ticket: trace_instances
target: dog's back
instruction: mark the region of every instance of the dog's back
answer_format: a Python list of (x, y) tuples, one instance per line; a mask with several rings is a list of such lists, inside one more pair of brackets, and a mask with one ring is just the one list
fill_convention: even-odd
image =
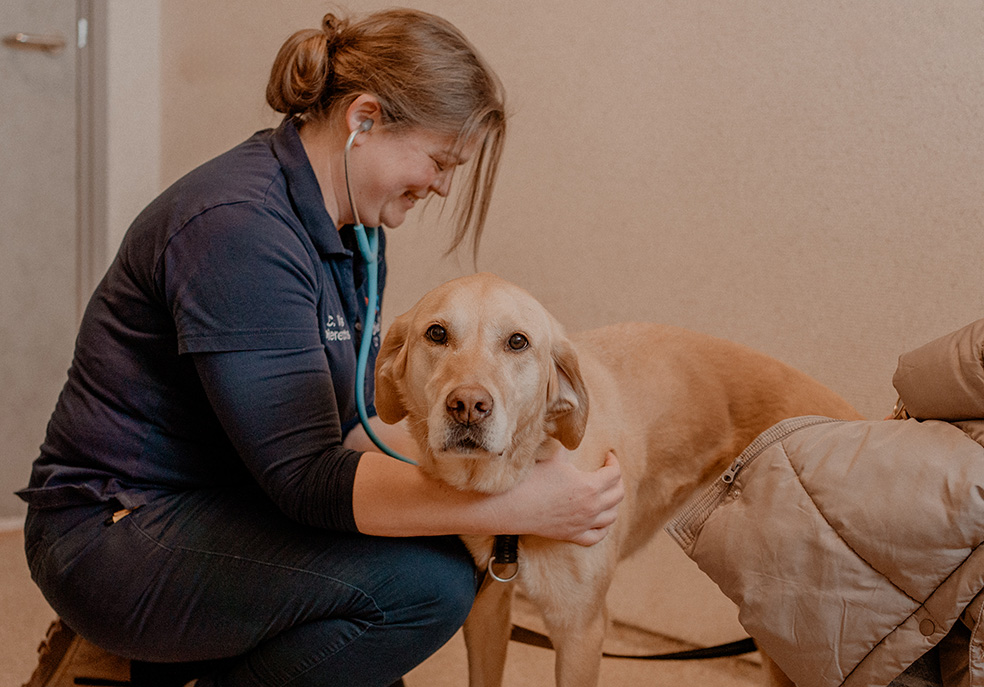
[(739, 344), (673, 326), (644, 323), (621, 323), (573, 335), (582, 374), (591, 394), (591, 411), (585, 436), (578, 450), (578, 460), (596, 461), (606, 447), (615, 447), (629, 490), (622, 513), (632, 519), (620, 526), (620, 557), (625, 557), (644, 543), (700, 486), (719, 475), (756, 436), (780, 420), (803, 415), (820, 415), (845, 419), (860, 419), (856, 410), (836, 393), (807, 375), (775, 359)]

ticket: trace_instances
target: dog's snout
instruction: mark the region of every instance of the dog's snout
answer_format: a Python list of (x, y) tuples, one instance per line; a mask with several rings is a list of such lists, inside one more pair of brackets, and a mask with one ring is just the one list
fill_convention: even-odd
[(464, 425), (473, 425), (481, 422), (491, 414), (493, 407), (493, 399), (487, 390), (480, 386), (474, 385), (466, 385), (455, 388), (447, 397), (446, 402), (448, 414), (458, 423)]

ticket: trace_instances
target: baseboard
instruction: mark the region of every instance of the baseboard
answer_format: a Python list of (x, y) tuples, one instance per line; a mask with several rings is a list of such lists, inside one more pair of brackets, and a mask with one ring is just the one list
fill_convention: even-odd
[(24, 517), (8, 517), (4, 518), (0, 518), (0, 533), (22, 531), (24, 524)]

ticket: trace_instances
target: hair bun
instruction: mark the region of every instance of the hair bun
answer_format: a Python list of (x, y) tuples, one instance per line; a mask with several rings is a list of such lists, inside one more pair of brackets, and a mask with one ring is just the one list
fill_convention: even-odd
[(267, 101), (273, 109), (288, 115), (302, 115), (321, 104), (332, 69), (332, 61), (336, 46), (329, 47), (329, 42), (322, 30), (309, 29), (299, 31), (290, 36), (281, 48), (273, 65), (266, 92)]
[(329, 53), (333, 52), (335, 45), (348, 25), (348, 21), (340, 18), (331, 13), (326, 13), (322, 20), (322, 30), (325, 36)]

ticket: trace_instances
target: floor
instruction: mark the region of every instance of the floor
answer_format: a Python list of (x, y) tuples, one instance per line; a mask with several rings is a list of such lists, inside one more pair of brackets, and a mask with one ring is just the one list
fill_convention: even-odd
[[(688, 685), (703, 687), (758, 687), (763, 684), (756, 656), (690, 661), (652, 661), (603, 658), (599, 683), (600, 687), (624, 687), (636, 685), (648, 687), (679, 687)], [(467, 667), (464, 642), (460, 631), (446, 646), (406, 677), (407, 687), (461, 687), (467, 684)], [(540, 687), (553, 684), (553, 651), (512, 642), (509, 648), (504, 680), (506, 687)], [(606, 642), (606, 651), (619, 654), (642, 655), (687, 650), (695, 647), (637, 630), (627, 626), (614, 626)], [(515, 610), (515, 621), (524, 627), (542, 632), (542, 625), (531, 609), (519, 605)]]
[[(35, 666), (37, 647), (54, 615), (30, 579), (24, 560), (21, 535), (17, 532), (0, 532), (0, 687), (19, 687), (27, 680)], [(695, 685), (702, 687), (753, 687), (760, 684), (758, 677), (759, 669), (752, 658), (734, 658), (679, 662), (658, 662), (615, 659), (603, 659), (600, 687), (625, 687), (633, 685), (652, 687)], [(467, 668), (463, 640), (460, 631), (446, 646), (406, 677), (407, 687), (460, 687), (467, 684)], [(506, 687), (540, 687), (551, 684), (553, 679), (553, 654), (550, 650), (514, 643), (510, 645), (505, 678)], [(690, 647), (627, 627), (616, 626), (607, 649), (621, 653), (657, 653)], [(537, 618), (528, 609), (519, 607), (516, 621), (535, 630), (539, 630)]]
[(30, 578), (23, 551), (23, 541), (20, 532), (0, 532), (0, 687), (20, 687), (30, 676), (36, 664), (36, 651), (54, 615)]

